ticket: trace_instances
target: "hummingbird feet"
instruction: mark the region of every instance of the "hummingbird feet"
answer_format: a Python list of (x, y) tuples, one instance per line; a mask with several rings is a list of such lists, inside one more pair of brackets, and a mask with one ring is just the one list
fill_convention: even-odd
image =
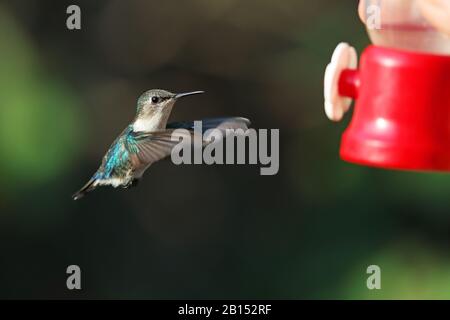
[(134, 188), (138, 186), (140, 180), (139, 179), (136, 179), (132, 180), (132, 181), (129, 186), (126, 187), (128, 188)]

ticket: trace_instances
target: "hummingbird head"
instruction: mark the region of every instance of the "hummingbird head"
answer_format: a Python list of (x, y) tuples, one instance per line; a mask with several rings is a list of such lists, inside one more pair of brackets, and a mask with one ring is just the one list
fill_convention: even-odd
[(176, 101), (180, 98), (192, 95), (204, 93), (202, 91), (198, 91), (183, 93), (172, 93), (168, 91), (159, 89), (152, 89), (142, 94), (139, 98), (137, 104), (137, 112), (135, 121), (142, 120), (135, 127), (141, 127), (140, 124), (145, 123), (144, 126), (147, 130), (151, 130), (151, 127), (159, 128), (160, 127), (165, 127), (167, 120)]
[(179, 98), (196, 94), (205, 93), (202, 91), (198, 91), (183, 93), (176, 94), (165, 90), (157, 89), (152, 89), (142, 94), (139, 98), (137, 104), (137, 111), (138, 115), (143, 115), (157, 111), (163, 111), (167, 109), (171, 109), (175, 103)]

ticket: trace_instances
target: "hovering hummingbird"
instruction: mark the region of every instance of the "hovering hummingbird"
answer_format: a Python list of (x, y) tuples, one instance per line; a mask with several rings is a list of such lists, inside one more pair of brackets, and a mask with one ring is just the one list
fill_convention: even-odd
[[(189, 134), (193, 134), (194, 122), (187, 122), (167, 123), (173, 107), (176, 101), (183, 97), (205, 93), (201, 91), (175, 94), (161, 89), (152, 89), (141, 95), (137, 102), (137, 113), (132, 123), (125, 128), (112, 144), (103, 159), (101, 165), (85, 186), (73, 195), (73, 199), (77, 200), (100, 186), (109, 186), (126, 188), (137, 185), (143, 174), (152, 164), (170, 155), (173, 147), (180, 142), (171, 140), (172, 133), (177, 129), (187, 129)], [(244, 118), (219, 118), (202, 120), (202, 127), (204, 131), (217, 128), (221, 130), (232, 129), (247, 129), (250, 122)], [(202, 141), (206, 144), (211, 141)]]

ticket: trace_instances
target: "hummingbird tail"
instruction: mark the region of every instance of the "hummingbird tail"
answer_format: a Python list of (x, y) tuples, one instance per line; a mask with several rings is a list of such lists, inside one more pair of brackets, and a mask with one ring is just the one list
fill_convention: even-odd
[(94, 184), (96, 180), (94, 179), (92, 179), (84, 186), (72, 196), (73, 200), (78, 200), (82, 198), (88, 193), (94, 190), (96, 187)]

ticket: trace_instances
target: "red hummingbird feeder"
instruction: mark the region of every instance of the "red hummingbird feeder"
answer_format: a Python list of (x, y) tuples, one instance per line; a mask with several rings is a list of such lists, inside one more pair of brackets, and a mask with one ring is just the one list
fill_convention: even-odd
[(355, 103), (353, 117), (342, 138), (340, 153), (342, 159), (352, 163), (389, 169), (424, 171), (450, 171), (450, 38), (438, 32), (421, 17), (415, 0), (399, 1), (386, 1), (375, 0), (367, 2), (368, 12), (378, 13), (374, 4), (379, 6), (380, 18), (371, 20), (379, 26), (367, 25), (370, 38), (375, 45), (368, 47), (363, 54), (358, 68), (356, 50), (344, 42), (336, 48), (331, 62), (327, 68), (325, 78), (325, 112), (332, 121), (340, 121), (344, 114), (348, 110), (353, 99)]

